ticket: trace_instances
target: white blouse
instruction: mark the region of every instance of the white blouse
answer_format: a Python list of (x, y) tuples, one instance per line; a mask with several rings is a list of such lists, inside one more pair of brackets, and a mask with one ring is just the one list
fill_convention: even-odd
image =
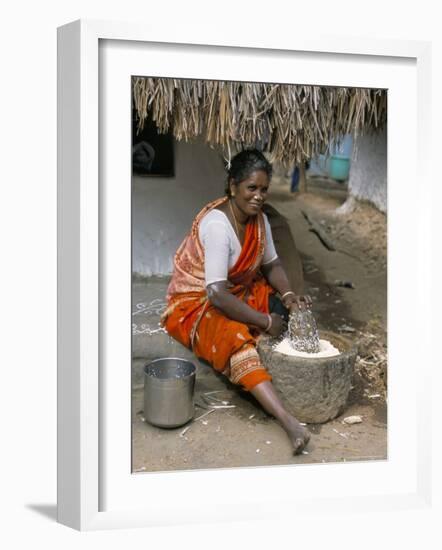
[[(219, 210), (213, 209), (202, 218), (199, 228), (199, 237), (205, 252), (205, 278), (206, 286), (218, 281), (224, 281), (228, 280), (228, 270), (233, 267), (238, 259), (241, 252), (241, 245), (232, 225), (226, 215)], [(266, 237), (266, 244), (262, 264), (263, 265), (267, 264), (273, 261), (278, 257), (275, 249), (270, 226), (266, 215), (263, 213), (265, 225)]]

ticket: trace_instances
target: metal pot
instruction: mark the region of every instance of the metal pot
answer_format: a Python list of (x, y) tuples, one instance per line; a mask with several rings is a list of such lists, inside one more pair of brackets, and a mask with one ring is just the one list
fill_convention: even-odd
[(196, 366), (191, 362), (184, 359), (172, 357), (157, 359), (148, 363), (144, 366), (144, 415), (146, 420), (153, 425), (164, 428), (171, 428), (178, 427), (188, 422), (194, 415), (194, 388), (196, 372)]

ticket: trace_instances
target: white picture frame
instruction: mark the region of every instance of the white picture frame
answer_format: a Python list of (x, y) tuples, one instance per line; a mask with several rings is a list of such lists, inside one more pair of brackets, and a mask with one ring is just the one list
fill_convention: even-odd
[[(59, 28), (58, 34), (58, 368), (58, 522), (81, 530), (132, 527), (240, 519), (258, 519), (269, 513), (265, 505), (266, 499), (274, 504), (277, 516), (324, 511), (333, 499), (339, 500), (341, 510), (351, 510), (356, 504), (363, 511), (430, 508), (431, 498), (431, 432), (427, 421), (431, 405), (425, 391), (431, 383), (430, 341), (432, 332), (430, 295), (433, 284), (431, 269), (431, 232), (427, 205), (431, 203), (432, 187), (427, 177), (430, 109), (428, 83), (431, 71), (430, 44), (425, 42), (386, 40), (367, 40), (343, 36), (309, 39), (301, 36), (283, 37), (269, 45), (261, 38), (201, 44), (175, 32), (171, 37), (161, 30), (147, 32), (142, 25), (113, 22), (77, 21)], [(421, 186), (415, 191), (419, 196), (419, 230), (414, 240), (419, 260), (398, 286), (420, 283), (416, 303), (408, 305), (411, 316), (419, 312), (423, 336), (417, 347), (406, 358), (399, 350), (399, 312), (395, 311), (400, 289), (389, 284), (391, 315), (397, 326), (391, 327), (390, 360), (393, 364), (404, 363), (403, 371), (389, 374), (392, 410), (405, 397), (416, 399), (404, 416), (410, 424), (409, 455), (403, 457), (403, 471), (394, 462), (404, 444), (400, 434), (393, 431), (389, 448), (390, 465), (374, 464), (369, 467), (393, 482), (382, 491), (377, 485), (363, 494), (354, 489), (355, 480), (362, 476), (362, 465), (303, 466), (303, 477), (316, 476), (319, 488), (294, 496), (284, 491), (289, 477), (297, 475), (293, 467), (260, 468), (259, 474), (266, 484), (268, 494), (265, 498), (252, 491), (257, 469), (176, 473), (172, 472), (129, 479), (130, 471), (121, 476), (121, 502), (115, 489), (111, 507), (103, 499), (103, 484), (109, 482), (109, 473), (127, 464), (127, 451), (113, 462), (106, 462), (110, 447), (103, 437), (103, 424), (109, 392), (115, 392), (119, 381), (103, 388), (102, 377), (105, 358), (101, 338), (106, 312), (108, 287), (127, 281), (127, 272), (103, 285), (107, 261), (103, 261), (103, 232), (110, 230), (100, 214), (115, 211), (121, 197), (109, 197), (103, 202), (103, 175), (100, 171), (100, 115), (105, 107), (100, 102), (100, 64), (119, 62), (99, 49), (108, 44), (123, 45), (125, 49), (155, 46), (159, 57), (163, 47), (172, 51), (198, 52), (209, 60), (216, 52), (228, 55), (231, 60), (244, 54), (280, 57), (282, 62), (293, 53), (301, 53), (310, 61), (316, 57), (324, 64), (333, 58), (359, 65), (371, 59), (391, 65), (403, 63), (413, 68), (416, 88), (409, 91), (415, 99), (416, 121), (409, 121), (413, 140), (406, 142), (408, 163), (407, 171), (394, 162), (394, 142), (389, 141), (389, 179), (393, 168), (402, 176), (406, 190), (410, 188), (410, 176), (419, 161)], [(180, 499), (180, 491), (212, 483), (216, 486), (238, 481), (250, 491), (243, 497), (236, 493), (238, 502), (220, 515), (218, 510), (193, 502), (191, 514)], [(399, 224), (389, 226), (390, 247), (388, 259), (398, 266), (404, 251), (398, 238)], [(155, 498), (155, 506), (129, 505), (130, 493), (142, 484)], [(128, 386), (120, 386), (120, 398), (126, 402), (120, 423), (127, 431)], [(188, 78), (203, 77), (201, 65), (190, 61), (185, 74)], [(419, 380), (413, 384), (412, 363), (419, 357), (427, 357), (421, 363)], [(389, 200), (410, 208), (410, 199), (400, 199), (393, 186)], [(128, 334), (125, 341), (116, 355), (126, 358)], [(122, 254), (127, 258), (127, 239), (121, 245)], [(410, 334), (417, 326), (411, 321), (411, 327), (400, 326)], [(347, 81), (336, 76), (335, 86)], [(398, 426), (390, 414), (389, 425)]]

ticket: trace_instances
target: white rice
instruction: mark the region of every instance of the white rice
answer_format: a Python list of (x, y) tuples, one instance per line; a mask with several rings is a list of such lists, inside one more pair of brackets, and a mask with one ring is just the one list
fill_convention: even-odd
[(291, 346), (289, 338), (285, 338), (273, 349), (278, 352), (286, 355), (303, 357), (312, 358), (317, 358), (334, 356), (340, 354), (340, 351), (336, 348), (327, 340), (319, 340), (320, 347), (320, 351), (315, 353), (310, 353), (296, 350)]

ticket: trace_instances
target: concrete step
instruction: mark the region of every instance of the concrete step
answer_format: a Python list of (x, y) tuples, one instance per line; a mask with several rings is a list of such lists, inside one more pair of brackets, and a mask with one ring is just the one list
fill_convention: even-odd
[(152, 335), (142, 334), (133, 336), (132, 359), (144, 358), (165, 357), (179, 356), (177, 357), (189, 358), (193, 356), (192, 352), (175, 340), (164, 333), (160, 333)]
[(134, 281), (132, 287), (132, 359), (151, 358), (170, 356), (177, 356), (187, 358), (193, 357), (192, 353), (170, 337), (160, 325), (160, 317), (166, 306), (166, 294), (169, 278), (163, 277), (152, 277), (141, 280)]
[(211, 367), (199, 361), (191, 351), (169, 336), (163, 328), (159, 325), (160, 317), (166, 305), (165, 299), (169, 278), (163, 277), (152, 277), (132, 282), (132, 386), (139, 386), (144, 383), (143, 374), (144, 365), (154, 359), (165, 357), (179, 357), (193, 362), (197, 368), (197, 377), (204, 376), (211, 371)]

